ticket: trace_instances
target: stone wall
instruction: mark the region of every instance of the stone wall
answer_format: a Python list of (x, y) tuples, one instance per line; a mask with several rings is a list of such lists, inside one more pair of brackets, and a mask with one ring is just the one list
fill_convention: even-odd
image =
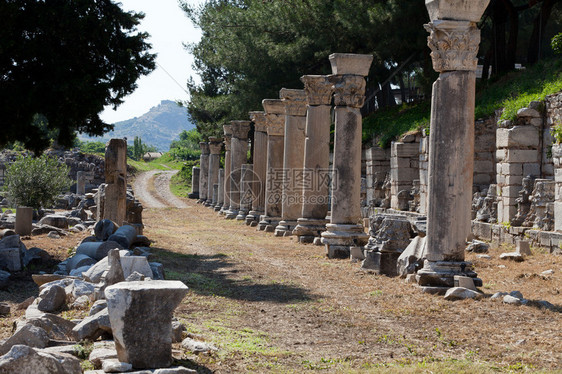
[(419, 166), (420, 136), (412, 136), (404, 138), (402, 142), (393, 142), (391, 146), (390, 169), (390, 182), (391, 204), (392, 209), (409, 210), (404, 208), (402, 198), (399, 198), (399, 194), (403, 191), (412, 191), (413, 180), (419, 180)]
[(473, 184), (478, 187), (478, 191), (486, 190), (489, 185), (496, 182), (495, 152), (496, 148), (496, 133), (497, 125), (494, 117), (482, 120), (475, 121), (475, 134), (474, 157), (474, 167)]

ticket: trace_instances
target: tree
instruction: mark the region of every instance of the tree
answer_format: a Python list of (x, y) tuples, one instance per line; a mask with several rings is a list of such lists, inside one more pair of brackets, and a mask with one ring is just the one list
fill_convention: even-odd
[(4, 189), (7, 193), (9, 201), (19, 206), (24, 206), (31, 207), (36, 209), (52, 207), (58, 195), (65, 192), (71, 185), (71, 181), (68, 177), (69, 168), (64, 164), (60, 164), (56, 159), (44, 155), (37, 158), (29, 156), (19, 156), (16, 161), (7, 168)]
[(556, 54), (562, 54), (562, 33), (560, 33), (553, 37), (551, 43), (552, 48)]
[(138, 31), (137, 27), (144, 14), (125, 12), (111, 0), (5, 0), (0, 3), (3, 25), (0, 31), (0, 107), (2, 114), (0, 140), (0, 146), (15, 140), (21, 141), (28, 149), (38, 152), (49, 146), (51, 136), (62, 146), (71, 146), (77, 131), (96, 137), (112, 129), (112, 125), (104, 123), (98, 115), (107, 104), (116, 107), (122, 103), (124, 97), (135, 89), (137, 79), (153, 70), (155, 55), (148, 52), (150, 45), (146, 41), (148, 34)]

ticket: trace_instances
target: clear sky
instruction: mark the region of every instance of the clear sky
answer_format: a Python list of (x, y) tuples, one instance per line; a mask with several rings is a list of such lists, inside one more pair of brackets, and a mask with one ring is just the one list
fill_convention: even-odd
[[(192, 57), (184, 48), (182, 44), (199, 41), (201, 34), (200, 30), (195, 28), (178, 5), (178, 0), (118, 0), (124, 10), (142, 11), (146, 15), (139, 26), (139, 30), (148, 32), (151, 36), (149, 41), (152, 45), (152, 52), (158, 53), (156, 69), (149, 75), (142, 77), (137, 81), (138, 87), (135, 92), (125, 98), (125, 102), (114, 111), (109, 106), (101, 114), (102, 120), (112, 123), (139, 116), (147, 112), (150, 108), (159, 104), (161, 100), (187, 100), (188, 96), (185, 90), (186, 82), (190, 76), (195, 76), (191, 68), (193, 61)], [(199, 4), (204, 0), (188, 0), (193, 4)]]

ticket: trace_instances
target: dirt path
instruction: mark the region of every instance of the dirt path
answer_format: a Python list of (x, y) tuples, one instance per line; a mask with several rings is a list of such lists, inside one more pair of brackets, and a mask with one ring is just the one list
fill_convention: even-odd
[(145, 208), (164, 208), (168, 207), (181, 208), (186, 208), (187, 206), (185, 202), (173, 195), (170, 190), (170, 180), (177, 172), (177, 170), (166, 171), (152, 170), (151, 171), (145, 172), (137, 176), (133, 185), (133, 189), (135, 193), (135, 197), (140, 200)]
[[(379, 372), (387, 367), (392, 372), (401, 372), (405, 368), (424, 370), (411, 372), (477, 372), (548, 369), (562, 368), (562, 318), (562, 258), (537, 251), (523, 263), (507, 263), (497, 259), (504, 248), (491, 249), (492, 260), (479, 260), (472, 254), (467, 255), (484, 281), (483, 291), (487, 293), (519, 290), (529, 300), (546, 300), (558, 306), (556, 311), (544, 310), (532, 301), (531, 306), (512, 306), (490, 300), (449, 302), (440, 297), (422, 294), (418, 289), (400, 279), (374, 275), (360, 270), (358, 265), (345, 260), (328, 260), (322, 247), (296, 244), (293, 238), (277, 238), (234, 221), (226, 221), (209, 209), (189, 200), (189, 209), (147, 209), (145, 216), (145, 234), (153, 240), (156, 260), (163, 263), (169, 279), (180, 279), (190, 287), (190, 292), (176, 313), (191, 333), (218, 346), (220, 351), (209, 356), (184, 356), (188, 364), (202, 372), (232, 373), (245, 372), (303, 372), (320, 370), (344, 372)], [(553, 269), (554, 275), (540, 276), (541, 271)]]

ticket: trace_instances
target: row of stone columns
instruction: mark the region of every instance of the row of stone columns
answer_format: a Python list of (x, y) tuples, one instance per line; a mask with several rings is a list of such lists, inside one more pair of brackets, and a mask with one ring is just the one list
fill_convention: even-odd
[[(333, 54), (329, 57), (332, 67), (332, 76), (303, 76), (304, 90), (281, 89), (280, 99), (263, 99), (264, 112), (250, 112), (254, 126), (254, 166), (247, 165), (249, 121), (234, 121), (224, 128), (227, 149), (223, 196), (226, 218), (237, 218), (277, 236), (297, 235), (301, 243), (318, 242), (317, 237), (325, 245), (329, 257), (349, 257), (350, 247), (366, 245), (368, 237), (361, 222), (360, 206), (362, 117), (360, 111), (365, 99), (365, 78), (368, 74), (373, 57), (368, 55)], [(428, 221), (425, 262), (417, 277), (419, 284), (427, 289), (452, 286), (454, 276), (460, 274), (475, 277), (470, 264), (464, 261), (464, 248), (469, 231), (473, 168), (475, 79), (476, 59), (480, 37), (476, 24), (490, 0), (483, 0), (450, 2), (426, 0), (431, 21), (425, 28), (431, 33), (428, 40), (435, 70), (441, 74), (433, 87), (429, 149), (428, 198)], [(209, 181), (213, 178), (206, 145), (202, 144), (200, 199), (208, 199)], [(334, 103), (335, 133), (333, 166), (330, 170), (329, 151), (332, 99)], [(232, 134), (232, 148), (229, 156), (229, 134)], [(252, 196), (251, 206), (243, 197)]]

